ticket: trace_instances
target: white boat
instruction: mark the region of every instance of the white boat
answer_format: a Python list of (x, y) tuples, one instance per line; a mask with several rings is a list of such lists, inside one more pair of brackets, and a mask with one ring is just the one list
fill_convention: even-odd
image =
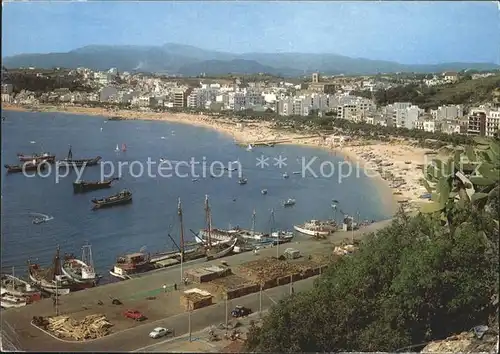
[(313, 236), (327, 236), (333, 233), (337, 230), (337, 224), (333, 221), (327, 221), (311, 220), (301, 225), (294, 225), (294, 229), (299, 232), (306, 235)]
[(234, 239), (234, 240), (230, 246), (216, 253), (212, 253), (213, 251), (213, 249), (207, 251), (207, 260), (217, 259), (220, 258), (224, 257), (232, 252), (237, 242), (237, 239)]
[(125, 280), (130, 279), (130, 275), (134, 274), (143, 273), (153, 269), (150, 260), (150, 255), (142, 252), (135, 252), (137, 253), (128, 254), (121, 256), (117, 257), (116, 263), (109, 273), (113, 276)]
[(245, 178), (240, 178), (238, 182), (241, 186), (242, 185), (246, 184), (248, 180)]
[(27, 282), (12, 275), (8, 274), (2, 274), (1, 279), (1, 307), (6, 308), (17, 307), (21, 307), (41, 299), (41, 292), (36, 289)]
[(73, 257), (67, 257), (64, 262), (62, 266), (62, 273), (72, 280), (77, 283), (89, 283), (95, 285), (98, 278), (95, 271), (93, 264), (91, 246), (89, 245), (84, 245), (82, 248), (82, 259), (80, 260)]
[(266, 195), (268, 193), (267, 189), (263, 189), (262, 191), (261, 189), (261, 194)]
[(11, 308), (17, 308), (26, 306), (29, 302), (24, 297), (12, 295), (8, 291), (3, 288), (1, 288), (1, 299), (0, 303), (1, 307), (6, 309)]
[(284, 180), (285, 179), (288, 179), (289, 177), (288, 173), (285, 172), (283, 175)]
[(262, 240), (264, 236), (264, 234), (259, 232), (255, 232), (256, 217), (256, 213), (254, 209), (252, 216), (252, 225), (250, 230), (236, 228), (238, 236), (244, 239), (257, 240)]
[(200, 230), (198, 234), (195, 238), (197, 243), (207, 243), (210, 238), (212, 245), (221, 244), (227, 244), (233, 241), (235, 236), (239, 234), (239, 229), (223, 230), (214, 228), (210, 230), (204, 229)]
[(246, 150), (248, 151), (252, 151), (253, 149), (252, 145), (250, 144), (249, 144)]
[(279, 239), (287, 239), (285, 240), (291, 239), (295, 236), (294, 235), (292, 231), (284, 231), (281, 230), (273, 232), (269, 235), (269, 237)]
[(115, 152), (119, 152), (120, 150), (119, 146), (117, 143), (115, 150)]
[(295, 205), (296, 202), (295, 199), (290, 198), (288, 199), (287, 200), (283, 202), (283, 206), (285, 207), (289, 207)]

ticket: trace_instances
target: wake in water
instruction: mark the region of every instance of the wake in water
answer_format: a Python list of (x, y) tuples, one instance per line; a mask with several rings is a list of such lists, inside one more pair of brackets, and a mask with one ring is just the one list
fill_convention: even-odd
[(30, 216), (33, 217), (32, 223), (35, 224), (41, 224), (49, 221), (55, 219), (52, 216), (40, 213), (30, 213)]

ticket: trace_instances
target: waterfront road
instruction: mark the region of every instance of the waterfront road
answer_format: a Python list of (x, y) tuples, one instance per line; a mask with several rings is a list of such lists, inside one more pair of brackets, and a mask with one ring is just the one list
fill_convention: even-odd
[(58, 351), (62, 352), (75, 351), (124, 351), (129, 352), (146, 348), (162, 341), (149, 338), (148, 334), (156, 327), (165, 327), (173, 330), (175, 336), (182, 336), (189, 332), (189, 323), (191, 323), (191, 332), (199, 331), (211, 326), (226, 322), (226, 307), (228, 320), (231, 320), (230, 314), (232, 309), (237, 305), (242, 305), (251, 308), (254, 312), (258, 312), (261, 304), (263, 312), (281, 299), (290, 294), (292, 285), (294, 293), (312, 288), (315, 277), (308, 279), (263, 291), (262, 295), (256, 293), (235, 299), (224, 302), (194, 311), (190, 314), (186, 312), (153, 322), (146, 322), (140, 326), (132, 328), (92, 341), (78, 343), (61, 341), (50, 337), (40, 331), (40, 335), (46, 336), (43, 341), (30, 342), (37, 347), (21, 347), (27, 351)]

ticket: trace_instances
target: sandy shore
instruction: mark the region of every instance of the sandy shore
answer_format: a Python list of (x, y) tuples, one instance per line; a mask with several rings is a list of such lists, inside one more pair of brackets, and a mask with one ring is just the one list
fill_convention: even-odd
[(236, 142), (244, 144), (251, 144), (275, 140), (284, 141), (288, 144), (304, 145), (323, 148), (339, 152), (348, 161), (357, 165), (364, 170), (367, 175), (374, 178), (384, 207), (392, 212), (396, 210), (399, 203), (403, 203), (407, 209), (426, 192), (418, 180), (424, 175), (417, 165), (424, 164), (426, 150), (417, 148), (402, 144), (393, 144), (376, 142), (370, 143), (363, 141), (352, 141), (348, 143), (334, 144), (327, 139), (319, 136), (310, 137), (273, 129), (270, 122), (237, 123), (233, 120), (209, 116), (201, 114), (197, 115), (181, 113), (161, 113), (142, 111), (116, 110), (109, 110), (100, 108), (47, 106), (41, 106), (34, 108), (26, 108), (18, 106), (4, 105), (3, 110), (53, 112), (110, 117), (119, 117), (126, 120), (146, 120), (163, 121), (193, 125), (213, 129), (233, 137)]

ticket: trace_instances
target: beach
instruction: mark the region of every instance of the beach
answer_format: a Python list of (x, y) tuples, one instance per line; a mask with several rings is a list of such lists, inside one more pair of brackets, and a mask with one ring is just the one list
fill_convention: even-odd
[(243, 144), (257, 144), (262, 142), (283, 141), (289, 144), (317, 147), (340, 153), (348, 161), (365, 170), (367, 175), (377, 180), (378, 190), (384, 206), (388, 207), (394, 211), (398, 209), (399, 204), (404, 204), (406, 210), (413, 210), (415, 202), (421, 201), (420, 196), (427, 192), (419, 181), (423, 176), (420, 166), (425, 163), (428, 150), (411, 146), (404, 142), (398, 141), (392, 141), (388, 143), (377, 141), (349, 140), (341, 141), (325, 137), (300, 134), (273, 129), (272, 122), (243, 122), (238, 123), (231, 119), (197, 114), (175, 113), (121, 110), (72, 106), (40, 106), (27, 108), (13, 105), (4, 105), (3, 110), (50, 112), (110, 117), (118, 117), (124, 120), (144, 120), (161, 121), (185, 124), (207, 128), (232, 136), (235, 142)]

